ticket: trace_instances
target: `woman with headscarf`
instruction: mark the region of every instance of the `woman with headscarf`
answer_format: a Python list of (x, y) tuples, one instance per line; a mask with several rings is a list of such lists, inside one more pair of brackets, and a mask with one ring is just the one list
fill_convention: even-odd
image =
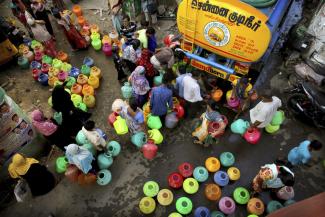
[(85, 174), (86, 174), (92, 169), (92, 165), (91, 164), (94, 158), (90, 151), (84, 147), (80, 146), (79, 146), (76, 144), (70, 144), (64, 148), (66, 148), (66, 150), (65, 155), (68, 160), (69, 164), (73, 164)]
[(131, 74), (129, 78), (129, 82), (131, 83), (133, 91), (133, 94), (137, 102), (138, 107), (140, 107), (140, 108), (144, 105), (147, 100), (147, 94), (150, 89), (149, 83), (145, 76), (145, 68), (142, 66), (137, 66), (133, 72)]
[(126, 44), (126, 46), (123, 50), (123, 57), (122, 55), (123, 60), (127, 66), (130, 72), (133, 72), (135, 69), (137, 65), (136, 64), (138, 60), (139, 59), (140, 59), (141, 52), (140, 48), (138, 51), (138, 49), (140, 46), (140, 41), (137, 39), (132, 39), (134, 40), (130, 40), (124, 44)]
[(35, 40), (36, 40), (44, 44), (45, 48), (45, 52), (50, 56), (55, 57), (57, 54), (57, 52), (55, 48), (55, 43), (53, 38), (50, 33), (49, 33), (45, 27), (45, 22), (42, 20), (35, 20), (31, 14), (26, 10), (25, 11), (25, 16), (27, 20), (27, 22), (31, 29), (33, 33)]
[(74, 51), (81, 49), (85, 49), (88, 47), (88, 43), (87, 42), (77, 30), (73, 24), (72, 24), (70, 16), (68, 10), (67, 12), (66, 10), (62, 12), (56, 11), (53, 13), (55, 18), (57, 18), (57, 21), (58, 23), (62, 28), (67, 39), (71, 46)]
[(27, 158), (22, 155), (18, 153), (13, 156), (12, 161), (8, 168), (9, 174), (13, 179), (20, 178), (25, 179), (30, 188), (31, 192), (33, 196), (38, 196), (43, 195), (51, 191), (55, 186), (55, 179), (52, 173), (44, 166), (40, 164), (36, 159), (32, 158)]
[(144, 118), (143, 111), (138, 107), (135, 99), (133, 98), (132, 98), (129, 100), (129, 104), (121, 99), (117, 99), (113, 102), (112, 107), (112, 111), (118, 113), (121, 117), (125, 119), (127, 123), (129, 131), (132, 135), (138, 132), (146, 132), (146, 128)]
[(153, 66), (150, 61), (151, 54), (149, 50), (147, 49), (143, 49), (141, 53), (141, 56), (137, 63), (137, 65), (142, 66), (145, 68), (145, 75), (149, 83), (150, 87), (154, 86), (153, 85), (153, 80), (155, 75), (155, 71)]
[(36, 19), (39, 20), (43, 20), (45, 22), (45, 26), (48, 32), (54, 37), (53, 30), (51, 23), (48, 16), (47, 11), (46, 11), (44, 2), (41, 0), (32, 0), (31, 7), (32, 10)]

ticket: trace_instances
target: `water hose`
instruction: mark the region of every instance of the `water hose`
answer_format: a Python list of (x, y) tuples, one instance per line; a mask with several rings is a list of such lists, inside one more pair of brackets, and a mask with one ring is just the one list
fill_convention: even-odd
[(275, 2), (276, 3), (277, 0), (241, 0), (241, 1), (246, 3), (254, 7), (259, 8), (263, 8), (272, 6)]

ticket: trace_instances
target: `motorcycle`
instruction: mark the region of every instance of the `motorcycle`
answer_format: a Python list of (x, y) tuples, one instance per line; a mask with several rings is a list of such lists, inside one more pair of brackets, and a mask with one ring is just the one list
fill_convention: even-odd
[(300, 82), (294, 86), (294, 88), (289, 91), (290, 95), (287, 101), (287, 107), (292, 114), (298, 119), (310, 125), (313, 125), (319, 128), (325, 128), (325, 89), (323, 89), (314, 85), (310, 82)]

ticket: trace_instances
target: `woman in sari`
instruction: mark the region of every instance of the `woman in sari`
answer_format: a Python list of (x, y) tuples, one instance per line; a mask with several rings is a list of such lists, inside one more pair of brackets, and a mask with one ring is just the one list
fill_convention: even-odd
[(47, 12), (45, 8), (45, 6), (42, 0), (32, 0), (31, 8), (33, 12), (36, 19), (39, 20), (43, 20), (45, 22), (45, 26), (48, 32), (53, 36), (54, 36), (53, 31), (53, 29), (48, 16)]
[(149, 50), (147, 49), (143, 49), (141, 55), (140, 59), (138, 60), (137, 65), (142, 66), (145, 68), (145, 75), (149, 83), (150, 87), (153, 87), (153, 80), (155, 75), (155, 71), (153, 66), (150, 61), (151, 54)]
[(138, 107), (140, 107), (140, 108), (144, 105), (147, 100), (147, 94), (150, 89), (149, 83), (146, 78), (145, 75), (145, 68), (142, 66), (137, 66), (130, 76), (129, 78), (129, 82), (132, 84), (133, 94), (136, 100)]
[(67, 11), (59, 12), (56, 11), (54, 14), (58, 21), (58, 23), (62, 28), (67, 38), (67, 39), (71, 46), (74, 51), (81, 49), (84, 49), (88, 47), (87, 41), (86, 41), (71, 22), (71, 20), (68, 12)]

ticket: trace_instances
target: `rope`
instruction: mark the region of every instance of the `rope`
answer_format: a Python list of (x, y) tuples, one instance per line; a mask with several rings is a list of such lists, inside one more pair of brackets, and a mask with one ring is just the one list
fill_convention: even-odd
[(241, 0), (241, 1), (246, 3), (254, 7), (259, 8), (263, 8), (272, 6), (277, 0)]

